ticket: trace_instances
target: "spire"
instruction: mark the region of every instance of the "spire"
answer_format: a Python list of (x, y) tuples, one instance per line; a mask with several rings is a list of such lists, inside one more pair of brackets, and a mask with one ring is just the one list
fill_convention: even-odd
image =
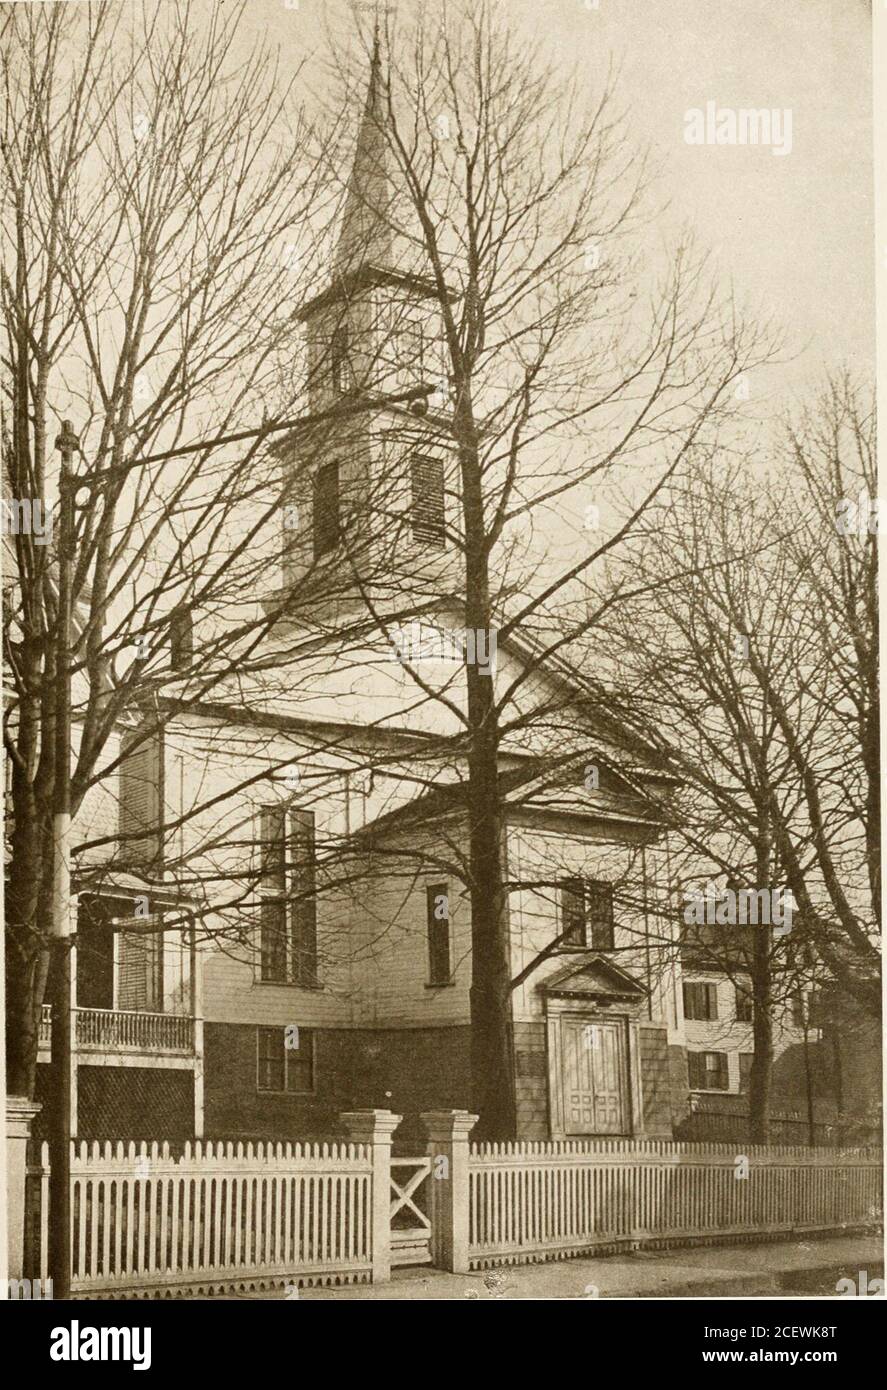
[(392, 258), (392, 232), (391, 221), (392, 190), (385, 126), (385, 108), (382, 87), (380, 38), (377, 10), (368, 89), (347, 190), (342, 225), (335, 257), (335, 268), (340, 274), (360, 269), (364, 265), (389, 266)]

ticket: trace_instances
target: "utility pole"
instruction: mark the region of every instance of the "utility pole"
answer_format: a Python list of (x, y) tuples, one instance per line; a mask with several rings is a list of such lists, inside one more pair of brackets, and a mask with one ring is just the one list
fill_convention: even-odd
[(70, 666), (72, 587), (74, 543), (74, 476), (71, 462), (81, 446), (69, 420), (64, 420), (56, 444), (61, 454), (59, 495), (58, 600), (55, 675), (55, 752), (54, 763), (52, 921), (53, 952), (52, 967), (51, 1066), (52, 1084), (49, 1266), (54, 1298), (70, 1299), (71, 1267), (71, 1173), (72, 1017), (71, 949), (73, 942), (70, 879), (71, 821), (71, 689)]

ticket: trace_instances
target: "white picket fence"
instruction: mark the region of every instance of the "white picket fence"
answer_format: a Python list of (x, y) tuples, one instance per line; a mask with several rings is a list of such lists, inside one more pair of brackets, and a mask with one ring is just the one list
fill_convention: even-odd
[(471, 1146), (469, 1160), (469, 1262), (471, 1267), (559, 1258), (580, 1253), (738, 1237), (775, 1238), (782, 1234), (859, 1228), (876, 1222), (882, 1209), (882, 1158), (880, 1148), (846, 1151), (777, 1146), (739, 1151), (736, 1145), (627, 1140), (561, 1141)]
[[(258, 1290), (305, 1284), (385, 1282), (393, 1265), (428, 1263), (460, 1272), (496, 1265), (624, 1249), (870, 1228), (881, 1213), (882, 1156), (879, 1149), (842, 1150), (771, 1146), (738, 1152), (736, 1145), (618, 1139), (470, 1145), (469, 1134), (475, 1117), (464, 1112), (431, 1112), (421, 1117), (429, 1133), (425, 1155), (391, 1156), (391, 1136), (401, 1117), (380, 1110), (343, 1113), (343, 1126), (355, 1142), (314, 1144), (193, 1142), (174, 1154), (168, 1144), (85, 1143), (72, 1145), (72, 1294), (82, 1297), (155, 1296)], [(28, 1171), (25, 1276), (48, 1277), (49, 1152), (46, 1144)]]
[[(364, 1144), (190, 1143), (174, 1157), (168, 1144), (81, 1143), (72, 1147), (72, 1293), (95, 1296), (170, 1291), (200, 1293), (300, 1284), (365, 1282), (371, 1278), (373, 1173), (371, 1149)], [(49, 1149), (42, 1144), (39, 1164), (31, 1168), (34, 1264), (43, 1280), (48, 1274)]]

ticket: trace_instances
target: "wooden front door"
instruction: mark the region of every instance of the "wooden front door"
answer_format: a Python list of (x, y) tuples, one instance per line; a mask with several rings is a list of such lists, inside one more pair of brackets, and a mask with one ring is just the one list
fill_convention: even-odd
[(566, 1019), (562, 1021), (564, 1112), (565, 1131), (569, 1134), (624, 1134), (628, 1132), (627, 1082), (625, 1027), (621, 1021), (592, 1022)]

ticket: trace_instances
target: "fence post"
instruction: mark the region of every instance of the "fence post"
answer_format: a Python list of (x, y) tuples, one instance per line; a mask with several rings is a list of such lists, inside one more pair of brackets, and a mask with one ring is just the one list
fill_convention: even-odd
[(341, 1113), (340, 1118), (351, 1142), (371, 1145), (372, 1154), (372, 1283), (386, 1282), (390, 1279), (391, 1261), (391, 1157), (392, 1135), (403, 1117), (383, 1108)]
[(469, 1227), (470, 1205), (469, 1172), (469, 1135), (478, 1118), (475, 1114), (460, 1110), (427, 1112), (419, 1115), (428, 1135), (426, 1152), (432, 1161), (429, 1182), (429, 1212), (432, 1228), (432, 1262), (438, 1268), (459, 1273), (469, 1272)]
[(7, 1187), (5, 1199), (6, 1225), (7, 1278), (18, 1280), (23, 1277), (24, 1265), (27, 1147), (33, 1120), (42, 1107), (26, 1097), (9, 1095), (6, 1100), (6, 1135)]

